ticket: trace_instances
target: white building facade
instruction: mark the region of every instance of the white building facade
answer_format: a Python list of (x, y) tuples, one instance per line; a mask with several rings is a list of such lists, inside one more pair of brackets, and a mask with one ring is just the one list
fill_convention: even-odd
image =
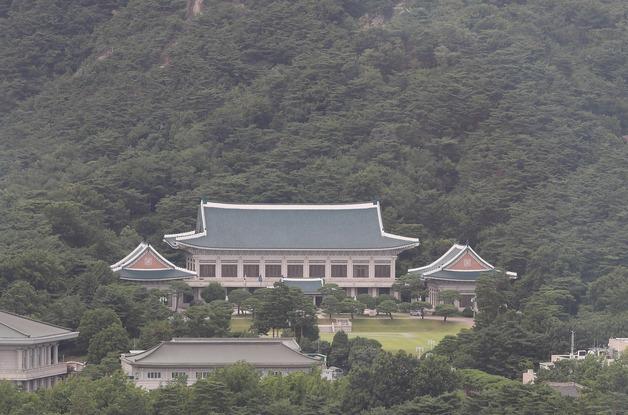
[(395, 265), (397, 257), (402, 251), (419, 245), (418, 239), (384, 233), (379, 203), (331, 205), (244, 205), (213, 203), (202, 203), (199, 209), (196, 230), (179, 234), (165, 235), (164, 240), (172, 247), (186, 252), (186, 268), (196, 273), (197, 277), (187, 282), (194, 288), (201, 288), (214, 281), (227, 288), (247, 288), (251, 289), (270, 286), (284, 278), (323, 278), (327, 284), (332, 283), (344, 289), (349, 296), (391, 294), (391, 288), (395, 280)]
[(138, 386), (149, 390), (156, 389), (177, 381), (185, 381), (188, 386), (206, 378), (214, 371), (241, 362), (246, 363), (252, 367), (262, 376), (274, 375), (281, 376), (296, 372), (308, 373), (324, 365), (322, 360), (302, 354), (296, 341), (292, 338), (177, 338), (163, 342), (149, 350), (128, 353), (121, 356), (121, 366), (126, 375)]
[(77, 338), (79, 333), (6, 312), (0, 310), (0, 379), (11, 381), (19, 387), (26, 391), (33, 391), (38, 389), (50, 387), (68, 373), (67, 364), (59, 360), (59, 341)]

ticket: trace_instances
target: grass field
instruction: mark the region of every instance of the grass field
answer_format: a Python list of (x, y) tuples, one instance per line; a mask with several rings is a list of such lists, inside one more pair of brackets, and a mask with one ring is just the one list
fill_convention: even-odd
[[(447, 335), (454, 335), (464, 328), (470, 327), (467, 323), (449, 321), (445, 323), (440, 320), (423, 320), (412, 318), (396, 318), (392, 320), (386, 318), (360, 317), (353, 320), (352, 333), (348, 333), (350, 338), (359, 336), (374, 339), (380, 342), (385, 350), (396, 351), (400, 349), (413, 354), (417, 353), (417, 346), (422, 347), (425, 352)], [(231, 318), (231, 330), (235, 332), (248, 330), (251, 323), (250, 318)], [(320, 333), (320, 339), (331, 342), (333, 338), (333, 333)], [(328, 321), (319, 319), (319, 324), (329, 323)]]
[[(364, 337), (374, 339), (380, 342), (385, 350), (396, 351), (400, 349), (413, 354), (417, 353), (417, 346), (422, 347), (424, 352), (430, 349), (447, 335), (454, 335), (464, 328), (470, 327), (466, 323), (449, 321), (445, 323), (439, 320), (401, 319), (361, 318), (353, 319), (352, 331), (348, 337)], [(321, 333), (320, 338), (331, 342), (334, 333)]]
[(230, 325), (231, 329), (232, 332), (236, 332), (247, 331), (249, 328), (252, 322), (250, 318), (232, 318), (231, 321)]

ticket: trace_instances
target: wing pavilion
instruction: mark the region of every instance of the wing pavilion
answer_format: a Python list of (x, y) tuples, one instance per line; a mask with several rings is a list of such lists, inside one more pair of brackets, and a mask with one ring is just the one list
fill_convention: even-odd
[[(474, 303), (476, 282), (481, 274), (495, 271), (495, 267), (482, 258), (468, 245), (454, 244), (451, 248), (435, 261), (425, 266), (408, 270), (409, 275), (418, 275), (426, 282), (428, 291), (428, 301), (434, 306), (440, 303), (438, 293), (445, 290), (454, 290), (460, 292), (460, 299), (455, 301), (455, 305), (461, 308), (469, 307), (474, 309)], [(512, 277), (517, 274), (509, 272)]]
[[(122, 280), (136, 282), (149, 289), (168, 289), (170, 285), (173, 281), (183, 281), (196, 278), (196, 272), (178, 267), (166, 259), (160, 254), (148, 243), (142, 242), (124, 258), (110, 266), (112, 271)], [(174, 299), (176, 298), (170, 298), (169, 304), (178, 308), (178, 305), (183, 302), (182, 298)], [(182, 297), (182, 293), (178, 295)]]

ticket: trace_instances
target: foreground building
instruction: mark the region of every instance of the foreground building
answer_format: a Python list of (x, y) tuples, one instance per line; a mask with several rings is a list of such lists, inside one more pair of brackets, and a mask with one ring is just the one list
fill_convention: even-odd
[(309, 372), (322, 365), (323, 361), (302, 354), (295, 339), (249, 338), (175, 338), (170, 341), (164, 342), (146, 351), (128, 353), (121, 356), (122, 370), (139, 386), (149, 390), (161, 387), (180, 378), (186, 379), (188, 385), (207, 377), (211, 371), (241, 362), (245, 362), (256, 368), (261, 375), (284, 375), (294, 372)]
[(32, 391), (42, 388), (48, 388), (68, 374), (67, 364), (59, 361), (59, 342), (78, 337), (79, 333), (67, 329), (20, 316), (0, 310), (0, 379), (10, 381), (26, 391)]
[(197, 277), (188, 282), (197, 292), (214, 280), (227, 289), (240, 288), (252, 289), (271, 286), (283, 278), (294, 279), (324, 279), (326, 283), (334, 283), (344, 289), (349, 296), (390, 294), (395, 278), (395, 263), (398, 255), (405, 250), (418, 246), (419, 240), (387, 233), (383, 229), (379, 203), (344, 204), (336, 205), (289, 205), (201, 203), (198, 212), (196, 229), (185, 233), (165, 235), (164, 240), (172, 247), (186, 252), (186, 269), (196, 273)]
[[(435, 261), (425, 266), (408, 270), (408, 274), (420, 276), (426, 283), (428, 291), (427, 301), (434, 306), (440, 304), (439, 293), (446, 290), (454, 290), (460, 293), (460, 298), (453, 303), (460, 309), (474, 308), (475, 290), (477, 280), (482, 274), (495, 271), (495, 267), (482, 258), (468, 245), (454, 244), (448, 251)], [(508, 272), (511, 277), (516, 277), (516, 273)]]

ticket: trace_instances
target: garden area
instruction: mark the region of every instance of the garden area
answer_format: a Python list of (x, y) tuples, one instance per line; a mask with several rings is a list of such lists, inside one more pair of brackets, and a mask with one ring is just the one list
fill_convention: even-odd
[[(454, 335), (464, 328), (471, 328), (472, 320), (459, 321), (459, 320), (443, 322), (442, 318), (436, 319), (427, 319), (411, 318), (401, 315), (395, 315), (395, 319), (380, 317), (357, 317), (352, 320), (352, 332), (347, 334), (350, 338), (357, 337), (365, 337), (379, 341), (385, 350), (395, 351), (400, 349), (413, 354), (421, 352), (417, 347), (423, 347), (422, 352), (428, 351), (447, 335)], [(248, 318), (231, 318), (231, 331), (246, 331), (250, 326), (252, 321)], [(320, 339), (331, 342), (335, 333), (320, 333)], [(324, 319), (319, 319), (319, 324), (328, 324), (330, 320)]]
[[(434, 347), (442, 338), (448, 335), (455, 335), (464, 328), (470, 328), (472, 324), (471, 320), (465, 321), (450, 321), (444, 322), (440, 319), (397, 318), (392, 320), (387, 318), (360, 317), (353, 320), (352, 332), (348, 334), (349, 338), (358, 337), (365, 337), (379, 341), (385, 350), (396, 351), (400, 349), (413, 354), (427, 351)], [(333, 340), (334, 333), (320, 333), (320, 339), (329, 341)], [(423, 349), (417, 350), (417, 346)]]

